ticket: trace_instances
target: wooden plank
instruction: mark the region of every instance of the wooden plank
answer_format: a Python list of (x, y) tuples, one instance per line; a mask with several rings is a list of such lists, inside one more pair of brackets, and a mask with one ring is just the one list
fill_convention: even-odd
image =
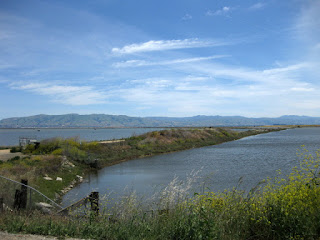
[(75, 203), (72, 204), (67, 207), (66, 207), (61, 210), (57, 212), (57, 214), (62, 215), (68, 215), (68, 212), (73, 209), (76, 208), (80, 207), (81, 206), (86, 204), (88, 200), (89, 197), (88, 196), (86, 197), (82, 199), (81, 199)]

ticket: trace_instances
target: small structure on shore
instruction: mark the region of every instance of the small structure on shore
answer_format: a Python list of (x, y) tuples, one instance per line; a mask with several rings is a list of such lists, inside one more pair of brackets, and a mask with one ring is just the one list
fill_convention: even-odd
[(36, 147), (39, 146), (40, 142), (35, 139), (37, 138), (33, 137), (19, 137), (19, 145), (21, 148), (25, 148), (26, 146), (30, 144), (34, 144)]

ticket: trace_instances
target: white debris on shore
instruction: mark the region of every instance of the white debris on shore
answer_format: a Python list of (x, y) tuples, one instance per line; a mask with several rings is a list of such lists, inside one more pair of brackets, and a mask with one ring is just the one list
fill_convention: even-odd
[(42, 213), (47, 214), (51, 214), (53, 206), (47, 203), (43, 202), (40, 202), (35, 204), (36, 208), (42, 212)]
[(75, 166), (72, 162), (68, 161), (66, 156), (63, 156), (62, 159), (62, 167), (69, 167), (74, 168)]

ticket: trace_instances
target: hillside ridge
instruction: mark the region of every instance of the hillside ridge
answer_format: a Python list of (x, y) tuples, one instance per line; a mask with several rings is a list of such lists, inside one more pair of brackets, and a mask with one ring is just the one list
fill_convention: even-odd
[(91, 127), (95, 128), (114, 127), (190, 127), (213, 126), (248, 126), (271, 125), (320, 125), (320, 117), (314, 117), (291, 115), (287, 115), (275, 118), (261, 117), (263, 118), (251, 118), (240, 116), (209, 116), (201, 115), (190, 117), (132, 117), (124, 115), (93, 114), (83, 115), (73, 113), (72, 114), (56, 115), (48, 115), (42, 114), (26, 117), (19, 117), (7, 118), (0, 120), (0, 128), (60, 128)]

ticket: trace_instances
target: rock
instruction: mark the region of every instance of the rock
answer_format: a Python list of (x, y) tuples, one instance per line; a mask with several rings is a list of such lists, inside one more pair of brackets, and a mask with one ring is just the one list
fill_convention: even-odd
[(69, 161), (68, 161), (66, 156), (63, 156), (62, 159), (62, 167), (67, 167), (68, 168), (73, 167), (71, 168), (75, 167), (75, 165)]
[(43, 202), (38, 202), (40, 203), (36, 203), (35, 205), (37, 209), (39, 209), (42, 213), (47, 214), (51, 214), (53, 206), (47, 203)]
[(79, 182), (82, 182), (83, 181), (83, 177), (79, 175), (76, 175), (76, 177), (77, 177)]
[(39, 208), (44, 208), (42, 207), (49, 208), (53, 208), (53, 206), (47, 203), (43, 202), (38, 202), (40, 203), (36, 203), (35, 206)]
[(62, 197), (57, 193), (55, 193), (55, 199), (58, 199)]
[(62, 181), (62, 178), (61, 177), (57, 177), (56, 180), (57, 181)]
[(8, 206), (4, 203), (3, 204), (3, 210), (11, 212), (13, 212), (13, 210)]
[(50, 177), (47, 176), (43, 177), (44, 179), (49, 181), (54, 180)]

